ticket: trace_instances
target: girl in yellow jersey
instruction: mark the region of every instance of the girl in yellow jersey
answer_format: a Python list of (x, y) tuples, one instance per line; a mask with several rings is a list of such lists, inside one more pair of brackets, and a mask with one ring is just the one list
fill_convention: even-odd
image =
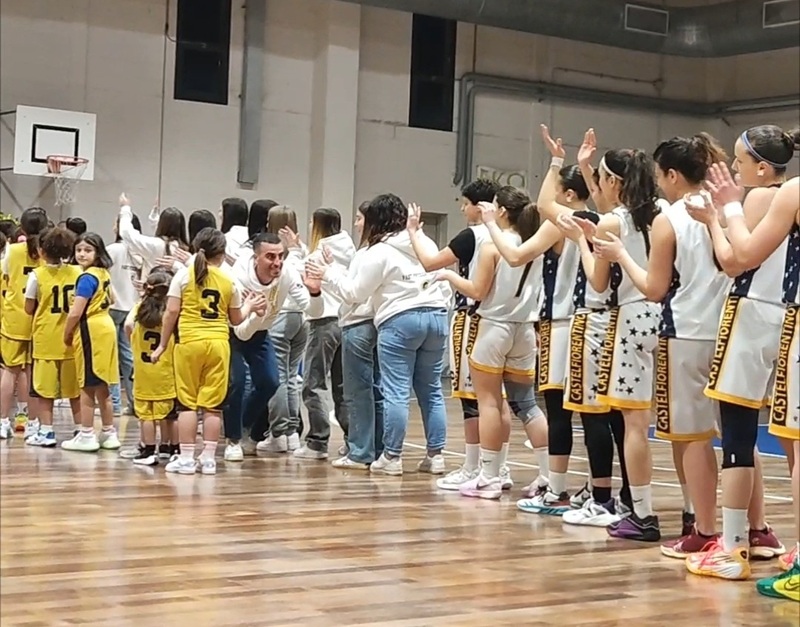
[[(197, 464), (203, 474), (216, 474), (216, 463), (214, 457), (220, 434), (220, 409), (225, 399), (228, 386), (230, 354), (229, 325), (238, 325), (253, 311), (263, 311), (265, 304), (263, 296), (250, 295), (243, 302), (240, 290), (235, 283), (220, 267), (225, 258), (226, 238), (219, 230), (208, 227), (201, 230), (195, 238), (193, 244), (196, 255), (192, 265), (179, 271), (172, 280), (162, 326), (160, 343), (151, 356), (151, 361), (156, 364), (167, 353), (177, 322), (178, 340), (174, 348), (175, 380), (180, 413), (178, 419), (180, 456), (167, 464), (166, 471), (184, 474), (195, 474)], [(194, 457), (198, 409), (204, 409), (203, 431), (204, 449), (196, 463)]]
[[(113, 299), (108, 269), (112, 263), (101, 237), (94, 233), (84, 233), (76, 239), (73, 256), (84, 272), (77, 278), (74, 301), (67, 318), (63, 336), (65, 345), (73, 347), (78, 383), (81, 390), (81, 429), (73, 439), (62, 443), (63, 449), (90, 452), (94, 452), (101, 448), (111, 450), (119, 449), (120, 444), (113, 422), (113, 409), (108, 386), (119, 382), (119, 378), (116, 327), (108, 311)], [(98, 440), (94, 430), (94, 412), (95, 402), (99, 408), (103, 427)]]
[(130, 337), (133, 356), (133, 381), (134, 411), (139, 420), (141, 444), (138, 455), (132, 459), (134, 464), (152, 466), (159, 464), (156, 452), (156, 423), (160, 420), (162, 444), (177, 440), (177, 429), (172, 433), (176, 418), (175, 407), (176, 391), (173, 355), (174, 337), (170, 337), (165, 351), (154, 364), (150, 356), (158, 346), (161, 338), (162, 320), (167, 300), (167, 295), (172, 275), (157, 268), (149, 274), (144, 285), (144, 294), (142, 300), (130, 313), (125, 324), (125, 328)]
[[(29, 208), (22, 213), (20, 224), (27, 241), (9, 245), (2, 261), (2, 275), (4, 296), (2, 300), (2, 330), (0, 336), (0, 351), (4, 365), (4, 369), (0, 378), (0, 439), (7, 439), (13, 436), (14, 427), (10, 418), (16, 414), (23, 424), (26, 420), (25, 412), (37, 416), (36, 405), (32, 403), (29, 412), (27, 408), (32, 318), (25, 312), (25, 301), (24, 294), (27, 281), (27, 275), (42, 264), (38, 247), (39, 234), (47, 227), (47, 215), (42, 208)], [(18, 391), (19, 410), (15, 411), (14, 402), (15, 386)], [(33, 432), (26, 432), (27, 437)]]
[(57, 340), (63, 335), (80, 270), (78, 266), (65, 264), (62, 260), (71, 257), (74, 241), (74, 234), (63, 228), (54, 228), (44, 232), (40, 240), (40, 256), (47, 264), (34, 269), (28, 276), (25, 294), (25, 312), (32, 317), (32, 359), (30, 396), (38, 400), (39, 420), (29, 420), (28, 425), (31, 431), (34, 427), (38, 430), (26, 438), (26, 444), (34, 446), (53, 447), (57, 444), (53, 426), (53, 405), (55, 399), (65, 398), (70, 400), (74, 422), (80, 426), (80, 394), (73, 356), (73, 348)]

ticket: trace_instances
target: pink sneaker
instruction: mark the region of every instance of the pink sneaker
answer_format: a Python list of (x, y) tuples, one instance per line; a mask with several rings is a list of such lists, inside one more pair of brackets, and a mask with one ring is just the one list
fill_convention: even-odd
[(768, 525), (764, 530), (750, 530), (749, 535), (750, 553), (751, 559), (769, 560), (784, 554), (786, 552), (785, 548)]
[(499, 499), (502, 495), (502, 480), (498, 477), (488, 479), (481, 474), (475, 478), (461, 485), (459, 489), (461, 495), (474, 498), (489, 499)]

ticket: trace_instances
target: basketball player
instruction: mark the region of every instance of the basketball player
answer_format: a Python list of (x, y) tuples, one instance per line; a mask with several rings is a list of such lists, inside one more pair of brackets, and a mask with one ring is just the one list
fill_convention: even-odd
[[(165, 471), (187, 475), (195, 474), (198, 465), (202, 474), (216, 474), (216, 462), (214, 458), (220, 433), (220, 408), (227, 395), (230, 363), (229, 324), (237, 325), (244, 321), (251, 311), (263, 311), (265, 304), (262, 296), (249, 295), (243, 302), (240, 291), (231, 277), (219, 268), (225, 259), (226, 237), (216, 229), (204, 228), (192, 243), (196, 254), (192, 265), (179, 271), (172, 280), (168, 293), (167, 307), (163, 319), (160, 342), (151, 355), (151, 362), (156, 363), (168, 348), (177, 324), (179, 343), (174, 346), (175, 380), (180, 412), (178, 422), (180, 445), (180, 456), (167, 464)], [(194, 457), (197, 428), (197, 412), (204, 409), (203, 430), (204, 449), (197, 462)]]
[[(652, 467), (648, 439), (652, 396), (653, 352), (656, 347), (660, 310), (654, 303), (650, 303), (618, 266), (594, 257), (585, 237), (577, 237), (587, 279), (596, 291), (608, 290), (609, 324), (600, 355), (597, 398), (612, 409), (621, 410), (625, 423), (625, 448), (633, 507), (632, 515), (608, 526), (611, 536), (654, 542), (660, 539), (658, 520), (653, 514), (651, 483)], [(656, 211), (656, 191), (651, 159), (640, 150), (609, 150), (601, 158), (599, 184), (604, 196), (617, 207), (602, 217), (596, 227), (599, 239), (611, 232), (620, 237), (633, 257), (644, 266), (650, 250), (649, 229)], [(561, 216), (560, 223), (566, 226), (565, 231), (574, 240), (577, 231), (570, 226), (575, 222), (568, 216)], [(584, 221), (591, 233), (596, 226), (590, 222)]]
[[(533, 421), (545, 419), (536, 405), (534, 389), (536, 362), (536, 336), (534, 322), (541, 285), (542, 259), (514, 268), (502, 258), (493, 244), (487, 242), (480, 249), (474, 276), (468, 280), (449, 270), (440, 271), (438, 279), (449, 281), (458, 292), (478, 302), (475, 338), (470, 357), (470, 370), (480, 414), (481, 469), (478, 476), (461, 485), (459, 491), (465, 496), (487, 499), (499, 499), (504, 487), (499, 472), (506, 462), (511, 425), (507, 407), (511, 406), (524, 425), (531, 441), (535, 442)], [(506, 185), (497, 191), (494, 202), (503, 234), (515, 246), (533, 237), (539, 225), (538, 212), (526, 193)], [(540, 255), (553, 244), (547, 240), (540, 248)], [(503, 387), (508, 395), (508, 405), (503, 400)], [(545, 479), (537, 485), (547, 486)]]
[[(762, 488), (755, 481), (755, 448), (758, 430), (758, 415), (769, 392), (768, 386), (777, 358), (786, 303), (793, 301), (792, 284), (797, 285), (797, 258), (786, 234), (760, 266), (742, 265), (743, 272), (736, 278), (723, 309), (706, 394), (720, 402), (723, 457), (722, 478), (723, 526), (721, 541), (706, 552), (687, 557), (687, 568), (695, 574), (731, 579), (747, 579), (750, 575), (749, 557), (757, 548), (771, 551), (771, 556), (783, 554), (784, 550), (766, 525), (761, 529), (748, 528), (747, 508), (754, 491)], [(742, 185), (753, 187), (743, 205), (730, 206), (723, 217), (743, 215), (748, 228), (755, 228), (766, 214), (773, 198), (785, 180), (785, 173), (794, 153), (794, 140), (775, 125), (753, 127), (742, 133), (735, 145), (734, 167), (740, 175)], [(720, 225), (713, 221), (709, 227), (718, 259), (731, 255), (731, 247)], [(719, 173), (716, 165), (711, 173)]]
[[(480, 451), (478, 402), (472, 384), (469, 367), (469, 357), (475, 337), (475, 301), (456, 291), (455, 312), (452, 320), (449, 347), (450, 369), (452, 385), (452, 395), (460, 400), (464, 419), (465, 459), (463, 466), (437, 481), (439, 489), (457, 491), (462, 484), (477, 477), (480, 470)], [(460, 277), (470, 279), (474, 273), (479, 251), (488, 238), (487, 228), (481, 223), (480, 202), (492, 203), (500, 185), (489, 179), (478, 179), (462, 187), (461, 210), (467, 221), (467, 226), (454, 237), (445, 248), (433, 254), (418, 242), (418, 217), (410, 214), (408, 228), (415, 253), (425, 269), (431, 273), (457, 264)], [(508, 489), (513, 486), (508, 468), (503, 467), (504, 486)]]
[[(2, 261), (2, 275), (4, 296), (2, 300), (2, 334), (0, 338), (0, 352), (4, 366), (0, 379), (0, 439), (12, 438), (16, 426), (12, 423), (12, 411), (15, 416), (15, 422), (24, 428), (26, 438), (38, 432), (38, 423), (33, 420), (30, 427), (25, 427), (29, 414), (36, 419), (35, 403), (31, 403), (31, 412), (28, 411), (28, 397), (30, 366), (31, 317), (25, 313), (24, 305), (25, 301), (24, 295), (28, 274), (43, 263), (38, 250), (38, 235), (46, 228), (48, 221), (45, 211), (37, 207), (25, 209), (20, 218), (21, 230), (26, 234), (26, 241), (8, 245)], [(15, 387), (19, 398), (18, 410), (14, 412), (14, 401)]]

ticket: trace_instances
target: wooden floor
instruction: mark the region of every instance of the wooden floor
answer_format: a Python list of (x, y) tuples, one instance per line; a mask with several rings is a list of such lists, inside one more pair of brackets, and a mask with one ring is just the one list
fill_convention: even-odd
[[(416, 410), (410, 424), (404, 478), (370, 477), (367, 473), (335, 470), (326, 462), (296, 461), (284, 455), (219, 464), (217, 476), (178, 476), (136, 467), (111, 452), (88, 454), (25, 447), (20, 438), (0, 444), (1, 626), (49, 627), (67, 625), (212, 627), (278, 625), (437, 625), (590, 625), (795, 626), (800, 624), (798, 605), (759, 597), (752, 582), (730, 583), (689, 576), (681, 561), (661, 557), (658, 547), (609, 539), (603, 529), (565, 527), (558, 518), (522, 514), (514, 508), (519, 489), (536, 475), (531, 451), (523, 446), (524, 437), (516, 424), (510, 454), (516, 487), (498, 503), (472, 500), (436, 490), (432, 477), (414, 472), (424, 441)], [(655, 502), (666, 534), (678, 532), (681, 501), (667, 445), (655, 443)], [(769, 519), (787, 545), (793, 538), (785, 460), (766, 459)], [(449, 451), (462, 452), (461, 424), (457, 405), (450, 401)], [(582, 485), (586, 454), (578, 436), (570, 488)], [(124, 418), (121, 425), (127, 444), (136, 442), (136, 421)], [(756, 565), (755, 576), (773, 574), (775, 562)], [(450, 453), (448, 463), (455, 469), (461, 457)], [(61, 436), (70, 431), (67, 419), (61, 419)]]

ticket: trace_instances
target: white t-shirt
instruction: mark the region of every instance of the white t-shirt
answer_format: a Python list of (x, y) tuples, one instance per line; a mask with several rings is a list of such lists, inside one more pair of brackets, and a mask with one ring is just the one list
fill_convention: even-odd
[(109, 271), (112, 286), (115, 296), (115, 302), (111, 305), (111, 309), (128, 312), (133, 309), (140, 296), (134, 284), (135, 280), (139, 279), (142, 266), (141, 260), (130, 254), (127, 245), (123, 242), (118, 242), (109, 245), (107, 250), (113, 262), (112, 266)]

